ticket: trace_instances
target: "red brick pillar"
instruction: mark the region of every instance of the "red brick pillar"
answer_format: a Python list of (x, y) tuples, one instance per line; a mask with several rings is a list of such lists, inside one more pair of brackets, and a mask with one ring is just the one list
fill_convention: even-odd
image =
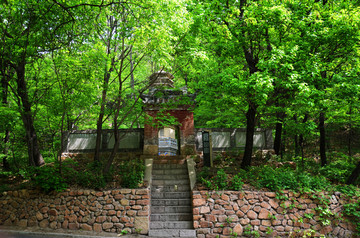
[(147, 121), (153, 118), (155, 118), (158, 111), (159, 110), (145, 110), (146, 116), (144, 128), (144, 143), (143, 154), (146, 155), (158, 155), (158, 134), (159, 128), (153, 126), (151, 121)]

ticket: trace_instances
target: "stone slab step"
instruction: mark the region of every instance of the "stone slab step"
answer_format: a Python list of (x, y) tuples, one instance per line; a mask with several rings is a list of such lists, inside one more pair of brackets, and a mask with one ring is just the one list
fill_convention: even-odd
[(182, 192), (186, 192), (190, 191), (190, 186), (188, 184), (184, 185), (182, 185), (178, 184), (180, 185), (176, 185), (158, 186), (152, 186), (151, 189), (152, 192)]
[(154, 206), (187, 206), (191, 205), (191, 200), (190, 198), (188, 199), (151, 199), (151, 205)]
[(185, 164), (153, 164), (153, 170), (162, 169), (182, 169), (187, 168), (187, 165)]
[(151, 206), (151, 214), (158, 214), (175, 213), (192, 213), (192, 208), (189, 204), (189, 206)]
[(153, 157), (153, 164), (177, 164), (181, 165), (182, 164), (186, 164), (186, 159), (184, 157), (180, 156), (159, 156), (157, 157)]
[(152, 186), (162, 186), (179, 185), (186, 185), (190, 186), (190, 182), (189, 179), (185, 179), (171, 180), (154, 179), (152, 181)]
[(189, 177), (187, 173), (185, 174), (175, 174), (159, 175), (154, 175), (153, 173), (153, 180), (175, 180), (188, 179)]
[(195, 238), (196, 236), (196, 231), (192, 229), (161, 229), (157, 230), (157, 229), (154, 230), (150, 229), (149, 232), (149, 237), (185, 237), (189, 237)]
[(160, 192), (152, 191), (151, 194), (151, 199), (176, 199), (191, 198), (191, 193), (189, 192)]
[(193, 219), (193, 215), (188, 213), (172, 213), (174, 214), (169, 213), (167, 214), (151, 214), (150, 216), (150, 220), (151, 222), (156, 221), (192, 221)]
[(155, 175), (172, 175), (179, 174), (183, 175), (184, 174), (188, 174), (188, 171), (186, 167), (182, 168), (178, 168), (168, 169), (153, 169), (152, 174)]
[(191, 221), (168, 221), (164, 222), (158, 221), (154, 221), (150, 223), (150, 229), (193, 229), (193, 222)]
[(155, 221), (150, 223), (150, 229), (193, 229), (193, 222), (191, 221), (175, 221), (157, 222)]

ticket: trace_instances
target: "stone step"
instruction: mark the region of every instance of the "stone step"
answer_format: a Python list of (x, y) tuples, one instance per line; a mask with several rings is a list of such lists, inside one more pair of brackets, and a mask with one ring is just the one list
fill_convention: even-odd
[(189, 204), (189, 206), (151, 206), (151, 214), (158, 214), (175, 213), (192, 213), (192, 208)]
[(153, 169), (152, 174), (155, 175), (167, 175), (178, 174), (182, 175), (184, 174), (188, 174), (188, 171), (186, 167), (182, 168), (178, 168), (168, 169)]
[(178, 165), (182, 165), (186, 164), (186, 160), (182, 159), (177, 160), (177, 159), (172, 160), (162, 159), (156, 159), (158, 160), (153, 160), (153, 164), (165, 164)]
[(195, 238), (196, 236), (196, 231), (193, 229), (161, 229), (157, 230), (157, 229), (154, 230), (150, 229), (149, 232), (149, 237), (164, 237), (168, 238), (169, 237), (188, 237)]
[(190, 186), (188, 184), (184, 185), (182, 185), (178, 184), (180, 185), (176, 185), (160, 186), (153, 186), (151, 187), (151, 191), (162, 192), (185, 192), (190, 191)]
[(153, 157), (153, 164), (186, 164), (186, 160), (184, 156), (157, 156)]
[(193, 219), (193, 215), (189, 213), (170, 213), (166, 214), (151, 214), (150, 216), (150, 220), (151, 222), (156, 221), (192, 221)]
[(187, 206), (191, 205), (191, 200), (190, 198), (188, 199), (151, 199), (151, 206)]
[(155, 186), (167, 186), (182, 185), (186, 185), (190, 186), (190, 182), (189, 179), (185, 179), (171, 180), (155, 179), (153, 179), (152, 182), (152, 187)]
[(160, 175), (153, 175), (153, 180), (177, 180), (188, 179), (189, 177), (187, 173), (185, 174), (176, 174)]
[(187, 168), (187, 165), (185, 164), (155, 164), (154, 162), (153, 166), (153, 170), (162, 169), (182, 169)]
[(189, 192), (152, 192), (151, 194), (151, 198), (154, 199), (176, 199), (191, 198), (191, 193)]
[(165, 222), (151, 222), (150, 225), (150, 229), (193, 229), (193, 222), (191, 221), (167, 221)]

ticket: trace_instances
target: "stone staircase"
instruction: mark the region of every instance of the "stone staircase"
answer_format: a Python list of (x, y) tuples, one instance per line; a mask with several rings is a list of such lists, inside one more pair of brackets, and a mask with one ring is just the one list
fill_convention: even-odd
[(156, 237), (196, 237), (196, 233), (193, 227), (193, 221), (190, 186), (188, 171), (186, 161), (177, 156), (172, 156), (170, 157), (161, 157), (154, 159), (152, 173), (151, 196), (151, 206), (150, 225), (149, 236)]

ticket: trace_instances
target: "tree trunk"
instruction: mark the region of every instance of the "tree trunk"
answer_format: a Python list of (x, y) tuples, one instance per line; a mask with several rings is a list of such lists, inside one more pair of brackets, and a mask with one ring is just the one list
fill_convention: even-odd
[(350, 119), (349, 117), (349, 126), (348, 141), (348, 156), (351, 157), (352, 153), (352, 109), (350, 105), (349, 115)]
[(353, 184), (354, 185), (356, 181), (360, 174), (360, 162), (359, 162), (356, 167), (352, 172), (350, 176), (346, 182), (346, 184), (351, 185), (349, 184)]
[(102, 94), (101, 105), (99, 115), (97, 122), (96, 137), (96, 141), (94, 157), (94, 161), (100, 162), (101, 139), (102, 137), (102, 130), (103, 120), (105, 113), (105, 108), (107, 93), (109, 83), (110, 75), (110, 74), (112, 70), (111, 68), (108, 72), (107, 70), (106, 73), (104, 75), (104, 81)]
[(281, 152), (282, 138), (283, 120), (285, 116), (284, 113), (277, 113), (277, 120), (276, 127), (274, 143), (274, 150), (276, 155), (280, 155)]
[(103, 172), (104, 175), (108, 173), (109, 172), (114, 159), (118, 150), (120, 142), (118, 124), (117, 119), (120, 110), (117, 110), (114, 121), (114, 128), (113, 132), (114, 134), (114, 146), (110, 155), (104, 167)]
[[(299, 144), (301, 151), (301, 156), (303, 160), (304, 157), (304, 137), (302, 132), (299, 136)], [(302, 122), (303, 124), (307, 122), (308, 118), (308, 114), (305, 114), (304, 118)]]
[(247, 112), (246, 115), (247, 122), (246, 133), (246, 141), (244, 154), (243, 159), (241, 164), (241, 168), (246, 168), (250, 166), (251, 164), (252, 153), (253, 147), (253, 139), (255, 127), (255, 121), (257, 105), (255, 105), (251, 103), (249, 103), (249, 107)]
[[(294, 147), (295, 157), (299, 156), (300, 152), (299, 139), (299, 135), (297, 134), (295, 134), (294, 139)], [(296, 125), (298, 123), (298, 119), (296, 113), (293, 118), (293, 119)]]
[(283, 130), (283, 135), (281, 139), (280, 153), (281, 159), (283, 162), (285, 152), (286, 138), (286, 130)]
[(295, 133), (294, 140), (294, 145), (295, 157), (299, 156), (300, 152), (299, 141), (299, 136), (296, 134)]
[[(3, 139), (4, 144), (3, 155), (4, 153), (3, 162), (3, 167), (5, 171), (9, 171), (10, 170), (10, 166), (8, 160), (7, 162), (8, 148), (8, 144), (10, 135), (10, 131), (11, 130), (7, 129), (5, 131), (4, 141)], [(2, 78), (1, 82), (2, 86), (2, 101), (3, 105), (8, 105), (7, 94), (8, 96), (8, 79), (6, 75), (5, 71), (1, 70), (2, 72)]]
[(274, 150), (276, 155), (279, 155), (280, 154), (281, 144), (282, 127), (282, 124), (283, 123), (280, 122), (276, 123), (276, 127), (274, 143)]
[(4, 147), (3, 154), (4, 152), (3, 163), (3, 167), (5, 171), (10, 171), (10, 167), (9, 163), (7, 159), (8, 153), (8, 145), (7, 145), (9, 141), (10, 133), (10, 131), (8, 130), (6, 130), (4, 138)]
[(25, 79), (25, 63), (23, 62), (16, 68), (17, 78), (17, 93), (21, 100), (21, 105), (19, 105), (21, 108), (21, 115), (24, 125), (26, 133), (26, 140), (28, 149), (29, 163), (30, 166), (40, 166), (45, 163), (43, 159), (39, 149), (37, 135), (34, 127), (33, 118), (31, 110), (31, 102), (29, 101), (27, 89)]
[(321, 166), (325, 166), (327, 164), (326, 151), (326, 143), (325, 126), (324, 124), (325, 120), (325, 114), (324, 112), (320, 112), (319, 121), (320, 140), (320, 152)]

